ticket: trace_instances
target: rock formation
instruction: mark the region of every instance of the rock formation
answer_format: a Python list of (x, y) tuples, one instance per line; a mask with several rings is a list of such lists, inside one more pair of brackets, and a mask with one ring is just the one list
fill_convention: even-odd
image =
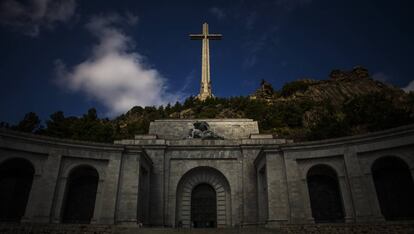
[(329, 76), (329, 79), (325, 80), (318, 80), (306, 79), (294, 81), (295, 83), (300, 84), (301, 88), (287, 96), (274, 96), (275, 93), (272, 88), (272, 96), (262, 83), (261, 87), (251, 96), (251, 99), (261, 99), (270, 102), (285, 101), (289, 101), (297, 99), (306, 99), (319, 102), (320, 101), (328, 100), (330, 102), (335, 105), (339, 105), (348, 99), (359, 95), (377, 92), (386, 91), (391, 94), (404, 95), (404, 92), (400, 89), (373, 79), (371, 77), (367, 69), (358, 66), (349, 71), (345, 71), (337, 69), (332, 71)]

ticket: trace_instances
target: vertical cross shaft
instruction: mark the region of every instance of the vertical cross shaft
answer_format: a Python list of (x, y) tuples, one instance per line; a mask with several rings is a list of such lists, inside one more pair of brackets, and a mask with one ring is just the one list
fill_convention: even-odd
[(201, 74), (202, 72), (201, 83), (200, 92), (198, 96), (196, 97), (200, 99), (200, 100), (204, 100), (208, 98), (213, 96), (211, 89), (210, 70), (209, 44), (209, 39), (215, 40), (219, 40), (223, 37), (222, 36), (221, 34), (209, 34), (208, 29), (208, 24), (204, 22), (203, 27), (203, 33), (201, 34), (190, 34), (190, 38), (193, 40), (202, 40), (202, 65)]

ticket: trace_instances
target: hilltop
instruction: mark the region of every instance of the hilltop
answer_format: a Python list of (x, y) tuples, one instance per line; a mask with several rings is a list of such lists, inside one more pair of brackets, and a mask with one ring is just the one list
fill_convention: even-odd
[(373, 79), (370, 76), (367, 69), (358, 66), (350, 71), (334, 70), (330, 73), (329, 78), (325, 80), (301, 79), (285, 84), (280, 92), (274, 91), (270, 84), (265, 81), (262, 81), (261, 86), (251, 97), (255, 99), (265, 100), (269, 102), (274, 102), (298, 100), (308, 100), (316, 102), (320, 102), (328, 100), (334, 105), (340, 105), (346, 101), (361, 95), (376, 93), (381, 92), (395, 97), (404, 98), (407, 94), (399, 88), (387, 84)]
[(177, 103), (173, 106), (169, 105), (160, 109), (135, 107), (125, 114), (115, 119), (116, 124), (121, 127), (121, 131), (130, 132), (129, 128), (136, 129), (147, 128), (150, 119), (161, 118), (178, 118), (182, 119), (201, 118), (251, 118), (259, 121), (261, 131), (265, 133), (271, 133), (278, 137), (292, 138), (298, 141), (311, 140), (358, 134), (385, 129), (414, 122), (414, 95), (406, 93), (401, 89), (373, 79), (366, 68), (356, 67), (350, 71), (334, 70), (330, 73), (328, 79), (322, 80), (304, 79), (298, 80), (285, 84), (281, 90), (275, 90), (270, 83), (263, 80), (258, 88), (252, 95), (245, 97), (219, 98), (209, 99), (203, 102), (198, 101), (192, 97), (188, 98), (183, 104)]
[(157, 107), (134, 107), (126, 113), (111, 120), (98, 118), (95, 109), (91, 109), (83, 117), (65, 117), (63, 112), (59, 111), (52, 114), (44, 127), (40, 127), (40, 121), (35, 113), (28, 113), (22, 121), (15, 126), (2, 125), (16, 130), (63, 138), (104, 142), (110, 142), (116, 139), (133, 138), (135, 134), (142, 134), (147, 133), (150, 122), (156, 119), (172, 118), (177, 119), (210, 118), (250, 118), (258, 121), (261, 133), (271, 133), (276, 137), (293, 139), (297, 141), (315, 140), (366, 133), (404, 125), (414, 123), (414, 92), (406, 93), (398, 88), (372, 78), (367, 69), (359, 66), (349, 71), (333, 70), (326, 79), (319, 80), (311, 79), (300, 79), (286, 84), (279, 90), (275, 90), (270, 83), (263, 80), (257, 90), (252, 95), (227, 98), (210, 98), (202, 102), (190, 96), (182, 103)]

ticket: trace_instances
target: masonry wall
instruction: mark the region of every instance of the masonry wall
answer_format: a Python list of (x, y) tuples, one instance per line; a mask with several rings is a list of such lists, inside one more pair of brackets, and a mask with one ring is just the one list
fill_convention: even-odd
[[(337, 175), (345, 214), (344, 221), (350, 223), (384, 222), (373, 182), (371, 168), (376, 159), (386, 156), (394, 156), (404, 160), (414, 176), (414, 126), (406, 126), (373, 134), (314, 142), (300, 143), (287, 143), (286, 141), (259, 136), (249, 139), (208, 140), (194, 139), (169, 140), (153, 138), (128, 140), (111, 144), (100, 144), (85, 142), (63, 140), (0, 130), (0, 164), (11, 158), (24, 158), (33, 164), (35, 171), (33, 183), (25, 213), (22, 223), (61, 223), (62, 211), (69, 174), (72, 169), (82, 165), (90, 165), (100, 174), (92, 224), (122, 224), (135, 225), (139, 223), (150, 226), (176, 227), (177, 189), (179, 182), (188, 171), (202, 167), (208, 167), (216, 170), (225, 177), (229, 185), (229, 199), (230, 208), (228, 226), (266, 225), (276, 227), (293, 224), (314, 224), (306, 178), (307, 173), (313, 166), (323, 164), (333, 168)], [(263, 177), (259, 177), (260, 171), (264, 172)], [(148, 175), (144, 177), (143, 171), (147, 171)]]
[[(153, 140), (140, 140), (136, 142), (145, 146), (146, 151), (154, 163), (151, 186), (151, 224), (155, 226), (167, 226), (172, 227), (176, 225), (176, 212), (177, 186), (179, 181), (185, 173), (192, 169), (200, 167), (210, 167), (216, 169), (225, 176), (229, 183), (231, 188), (231, 216), (227, 226), (236, 226), (246, 224), (256, 224), (257, 220), (257, 202), (256, 179), (254, 165), (254, 160), (260, 151), (259, 147), (246, 144), (246, 147), (240, 147), (241, 141), (237, 140), (199, 140), (170, 140), (161, 145), (150, 144), (146, 144)], [(258, 140), (251, 140), (251, 143), (256, 145)]]
[[(185, 173), (193, 169), (201, 167), (208, 167), (213, 168), (222, 174), (223, 174), (230, 186), (229, 194), (230, 198), (228, 206), (227, 218), (226, 226), (232, 226), (241, 222), (240, 218), (240, 214), (242, 207), (242, 183), (241, 179), (242, 177), (241, 162), (240, 164), (241, 157), (240, 150), (234, 147), (228, 148), (227, 149), (198, 146), (197, 148), (173, 148), (168, 150), (167, 157), (169, 161), (168, 196), (168, 221), (174, 226), (176, 222), (176, 204), (178, 183)], [(205, 182), (209, 182), (209, 178), (205, 178)]]
[[(62, 223), (62, 209), (64, 205), (69, 175), (72, 170), (80, 166), (88, 166), (94, 168), (97, 172), (99, 177), (93, 216), (91, 222), (101, 224), (128, 223), (128, 222), (137, 223), (137, 210), (139, 178), (139, 171), (142, 167), (151, 172), (152, 163), (140, 147), (130, 147), (126, 150), (125, 146), (62, 140), (1, 130), (0, 135), (0, 164), (10, 159), (21, 158), (26, 159), (34, 166), (35, 172), (24, 216), (21, 222), (40, 223)], [(149, 207), (146, 207), (148, 213)]]
[(314, 223), (311, 207), (307, 182), (307, 172), (316, 165), (326, 165), (333, 169), (336, 173), (339, 185), (341, 198), (345, 215), (344, 222), (351, 223), (358, 223), (384, 221), (378, 200), (371, 171), (372, 166), (376, 159), (388, 156), (396, 157), (403, 160), (408, 166), (414, 179), (414, 126), (408, 126), (381, 132), (360, 136), (313, 142), (282, 145), (277, 148), (268, 148), (263, 150), (255, 162), (257, 172), (264, 167), (267, 173), (268, 199), (267, 203), (269, 212), (266, 223), (270, 226), (279, 226), (287, 223), (294, 224)]

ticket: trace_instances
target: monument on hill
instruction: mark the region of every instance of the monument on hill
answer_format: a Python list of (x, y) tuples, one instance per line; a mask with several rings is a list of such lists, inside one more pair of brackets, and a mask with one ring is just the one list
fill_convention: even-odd
[[(214, 233), (276, 233), (272, 230), (259, 228), (262, 226), (279, 229), (284, 233), (352, 233), (413, 233), (414, 223), (414, 124), (370, 134), (311, 142), (294, 143), (290, 140), (276, 138), (271, 134), (260, 133), (258, 122), (252, 119), (162, 119), (151, 121), (147, 134), (137, 135), (132, 139), (117, 140), (112, 144), (107, 144), (60, 139), (17, 132), (0, 128), (0, 233), (62, 233), (104, 233), (108, 234), (135, 233), (213, 233), (192, 229), (188, 231), (180, 228), (238, 228), (234, 230), (218, 229)], [(205, 22), (202, 34), (190, 35), (192, 39), (203, 39), (201, 90), (198, 98), (202, 100), (212, 97), (209, 66), (209, 39), (221, 39), (221, 34), (208, 34), (208, 26)], [(264, 80), (259, 95), (264, 98), (273, 96), (273, 88)], [(137, 230), (143, 226), (177, 228), (176, 230), (154, 229)], [(240, 227), (258, 227), (241, 232)], [(337, 73), (335, 79), (343, 78), (343, 74)]]
[(223, 37), (222, 36), (221, 34), (209, 34), (208, 29), (208, 24), (204, 22), (203, 26), (203, 30), (202, 34), (190, 34), (190, 38), (193, 40), (202, 40), (202, 67), (201, 72), (202, 74), (201, 79), (200, 92), (197, 98), (201, 100), (204, 100), (208, 98), (213, 96), (211, 89), (210, 70), (209, 40), (219, 40)]

